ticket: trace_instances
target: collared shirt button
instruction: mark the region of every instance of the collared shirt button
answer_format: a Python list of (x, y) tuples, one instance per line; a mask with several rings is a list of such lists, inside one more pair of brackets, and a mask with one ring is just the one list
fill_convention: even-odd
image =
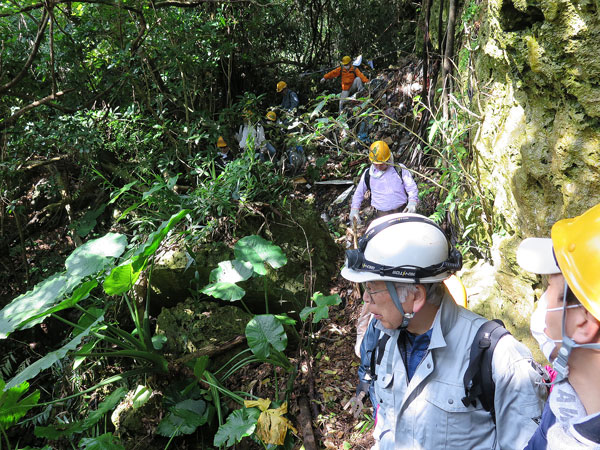
[(448, 403), (451, 404), (455, 403), (454, 402), (453, 399), (449, 398), (451, 399), (448, 399)]
[(427, 368), (430, 369), (431, 367), (431, 363), (427, 363)]

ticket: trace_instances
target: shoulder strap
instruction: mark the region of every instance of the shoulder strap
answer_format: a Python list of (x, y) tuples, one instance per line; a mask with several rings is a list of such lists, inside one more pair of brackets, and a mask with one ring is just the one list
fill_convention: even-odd
[(372, 381), (377, 379), (376, 372), (376, 365), (380, 364), (382, 360), (387, 342), (390, 338), (390, 335), (384, 332), (383, 335), (378, 341), (375, 345), (371, 353), (370, 369), (369, 370)]
[(492, 375), (492, 359), (494, 350), (497, 343), (501, 338), (510, 333), (504, 326), (501, 320), (495, 319), (484, 323), (479, 329), (476, 334), (471, 347), (469, 364), (463, 378), (463, 382), (465, 390), (465, 396), (462, 400), (464, 406), (475, 405), (478, 398), (481, 403), (483, 408), (491, 414), (495, 423), (494, 397), (495, 391), (495, 386)]
[(370, 192), (370, 167), (367, 167), (367, 168), (364, 173), (365, 173), (364, 178), (365, 184), (368, 192), (369, 190)]

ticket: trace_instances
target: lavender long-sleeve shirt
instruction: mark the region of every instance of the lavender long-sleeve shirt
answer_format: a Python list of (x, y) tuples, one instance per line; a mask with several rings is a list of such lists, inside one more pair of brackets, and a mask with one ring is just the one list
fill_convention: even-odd
[[(380, 171), (371, 164), (370, 171), (371, 204), (374, 208), (380, 211), (389, 211), (397, 208), (409, 202), (418, 203), (418, 188), (410, 173), (405, 166), (400, 164), (398, 170), (390, 165), (381, 177), (377, 178), (374, 174)], [(352, 199), (351, 208), (355, 209), (359, 209), (367, 189), (365, 181), (365, 171), (362, 175), (359, 183)], [(401, 176), (397, 172), (401, 171)]]

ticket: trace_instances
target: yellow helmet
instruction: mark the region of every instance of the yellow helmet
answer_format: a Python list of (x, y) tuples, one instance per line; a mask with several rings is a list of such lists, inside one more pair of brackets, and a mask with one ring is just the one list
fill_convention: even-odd
[(343, 65), (347, 65), (350, 64), (351, 60), (351, 57), (349, 56), (344, 56), (341, 61), (342, 66)]
[(279, 81), (277, 84), (277, 88), (276, 88), (278, 93), (285, 89), (287, 87), (287, 83), (284, 81)]
[(217, 141), (217, 147), (224, 148), (222, 147), (227, 147), (227, 143), (226, 142), (222, 136), (219, 136), (219, 137)]
[(555, 223), (551, 231), (552, 243), (556, 260), (561, 271), (571, 289), (577, 298), (583, 305), (596, 319), (600, 320), (600, 278), (597, 273), (600, 262), (600, 203), (579, 216), (574, 218), (561, 220)]
[(386, 142), (382, 141), (374, 141), (370, 147), (369, 160), (373, 163), (377, 164), (384, 163), (390, 159), (391, 155), (390, 149)]
[(277, 117), (276, 113), (274, 111), (270, 111), (266, 113), (266, 118), (271, 121), (276, 121)]

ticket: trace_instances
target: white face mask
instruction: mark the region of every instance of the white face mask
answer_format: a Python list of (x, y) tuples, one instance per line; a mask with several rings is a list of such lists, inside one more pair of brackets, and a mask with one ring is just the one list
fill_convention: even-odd
[(555, 341), (547, 335), (544, 331), (546, 327), (545, 318), (547, 310), (547, 305), (546, 292), (544, 292), (537, 303), (536, 309), (531, 316), (530, 323), (530, 330), (533, 336), (539, 344), (540, 349), (548, 361), (552, 363), (551, 356), (556, 347), (556, 342), (561, 342), (560, 340)]

